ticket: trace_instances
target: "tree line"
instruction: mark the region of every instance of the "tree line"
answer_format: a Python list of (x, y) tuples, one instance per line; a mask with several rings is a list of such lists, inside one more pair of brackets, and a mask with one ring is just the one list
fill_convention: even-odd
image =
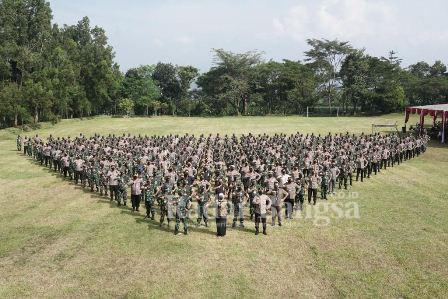
[(75, 25), (65, 25), (61, 27), (52, 23), (52, 12), (49, 3), (43, 0), (0, 0), (0, 126), (32, 125), (42, 121), (56, 122), (64, 118), (85, 117), (103, 114), (120, 115), (193, 115), (212, 116), (235, 115), (302, 114), (308, 107), (325, 106), (330, 109), (337, 106), (340, 112), (348, 114), (365, 113), (385, 113), (399, 111), (406, 105), (419, 105), (446, 102), (448, 98), (448, 79), (446, 67), (440, 60), (431, 65), (423, 61), (406, 67), (401, 66), (401, 60), (393, 50), (384, 57), (375, 57), (367, 54), (365, 50), (353, 48), (348, 41), (308, 39), (309, 50), (304, 53), (305, 60), (264, 61), (262, 52), (235, 53), (221, 49), (214, 49), (213, 66), (203, 74), (195, 66), (182, 66), (160, 62), (155, 65), (141, 65), (122, 73), (114, 59), (114, 53), (103, 28), (92, 26), (86, 16)]

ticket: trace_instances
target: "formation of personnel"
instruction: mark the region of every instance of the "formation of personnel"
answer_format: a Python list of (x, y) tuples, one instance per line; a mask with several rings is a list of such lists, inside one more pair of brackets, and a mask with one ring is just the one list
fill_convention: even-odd
[(273, 226), (282, 224), (282, 214), (284, 209), (285, 218), (293, 218), (293, 211), (302, 209), (306, 197), (308, 204), (316, 205), (319, 190), (320, 198), (326, 201), (328, 195), (342, 188), (347, 189), (354, 181), (363, 180), (381, 171), (415, 157), (424, 152), (429, 139), (427, 135), (415, 136), (386, 135), (376, 134), (371, 135), (329, 134), (325, 136), (297, 133), (288, 136), (284, 134), (228, 136), (214, 135), (196, 137), (192, 135), (147, 136), (115, 135), (87, 137), (81, 134), (76, 138), (50, 136), (46, 141), (38, 136), (17, 138), (17, 149), (48, 167), (53, 169), (83, 187), (98, 192), (121, 205), (127, 206), (128, 188), (131, 192), (131, 203), (133, 211), (139, 211), (141, 200), (145, 205), (147, 218), (154, 220), (158, 205), (160, 226), (175, 220), (174, 233), (179, 233), (181, 223), (187, 235), (190, 212), (195, 205), (197, 213), (196, 225), (209, 225), (209, 208), (213, 207), (218, 236), (226, 235), (227, 215), (233, 215), (232, 227), (244, 227), (244, 207), (249, 207), (249, 218), (255, 221), (255, 234), (259, 233), (260, 221), (266, 235), (266, 218), (270, 211)]

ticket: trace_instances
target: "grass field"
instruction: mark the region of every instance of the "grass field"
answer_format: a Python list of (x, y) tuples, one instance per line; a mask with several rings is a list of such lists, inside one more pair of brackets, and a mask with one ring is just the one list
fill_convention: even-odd
[[(358, 193), (358, 199), (331, 199), (343, 203), (354, 201), (359, 205), (359, 218), (332, 219), (328, 226), (315, 226), (312, 219), (299, 218), (285, 223), (283, 227), (268, 228), (268, 236), (254, 236), (253, 222), (247, 221), (245, 230), (229, 229), (226, 238), (216, 238), (214, 229), (193, 228), (188, 236), (176, 236), (165, 227), (159, 228), (158, 223), (145, 220), (142, 212), (138, 215), (112, 204), (106, 199), (76, 187), (51, 171), (43, 168), (15, 151), (16, 129), (0, 130), (0, 298), (17, 297), (203, 297), (395, 297), (411, 298), (432, 297), (446, 298), (448, 291), (448, 148), (434, 142), (424, 155), (381, 173), (362, 183), (355, 183), (350, 191)], [(103, 117), (87, 120), (68, 120), (53, 126), (46, 124), (39, 130), (27, 134), (62, 136), (101, 133), (161, 134), (178, 133), (290, 133), (298, 131), (309, 133), (346, 132), (371, 132), (371, 122), (393, 119), (403, 123), (403, 114), (382, 117), (360, 118), (247, 117), (239, 118), (135, 118), (123, 119)]]

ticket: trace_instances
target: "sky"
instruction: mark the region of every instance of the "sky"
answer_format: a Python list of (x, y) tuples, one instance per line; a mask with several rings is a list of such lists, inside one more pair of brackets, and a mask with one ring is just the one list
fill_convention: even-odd
[(264, 60), (304, 60), (304, 51), (309, 49), (305, 39), (314, 38), (336, 39), (349, 42), (356, 48), (364, 48), (368, 54), (376, 56), (387, 56), (390, 50), (398, 51), (398, 56), (403, 59), (403, 67), (423, 60), (431, 64), (436, 60), (441, 60), (448, 65), (448, 31), (446, 27), (446, 14), (448, 10), (448, 1), (442, 0), (245, 0), (50, 0), (55, 23), (73, 25), (85, 16), (89, 17), (92, 25), (104, 28), (116, 55), (116, 59), (122, 71), (144, 64), (154, 64), (160, 61), (181, 65), (192, 65), (197, 67), (203, 72), (208, 70), (213, 64), (213, 48), (220, 48), (239, 53), (254, 50), (262, 51)]

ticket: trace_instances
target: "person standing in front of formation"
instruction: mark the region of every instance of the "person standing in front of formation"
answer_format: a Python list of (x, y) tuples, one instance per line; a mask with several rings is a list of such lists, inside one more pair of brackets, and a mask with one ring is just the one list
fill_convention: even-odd
[(143, 181), (138, 175), (136, 172), (133, 176), (133, 179), (128, 183), (131, 187), (131, 199), (132, 207), (133, 211), (139, 211), (140, 202), (141, 200), (141, 196)]
[(197, 205), (198, 211), (197, 222), (196, 226), (200, 225), (202, 220), (204, 220), (205, 226), (208, 227), (208, 208), (210, 200), (210, 198), (208, 190), (207, 185), (201, 185), (196, 196), (197, 197), (198, 207)]
[(62, 169), (62, 173), (63, 171), (64, 178), (66, 178), (69, 171), (70, 161), (68, 155), (65, 153), (61, 159)]
[(240, 221), (239, 227), (245, 228), (244, 227), (244, 211), (243, 206), (244, 202), (245, 194), (243, 191), (241, 184), (238, 184), (236, 188), (232, 188), (229, 193), (229, 198), (232, 203), (233, 207), (234, 216), (233, 221), (232, 228), (235, 228), (238, 220)]
[(298, 190), (296, 194), (296, 209), (298, 210), (302, 210), (303, 205), (304, 201), (305, 187), (305, 178), (298, 178), (297, 177), (296, 182), (298, 186)]
[(175, 229), (174, 233), (177, 235), (179, 231), (180, 226), (180, 222), (182, 222), (184, 231), (184, 234), (187, 235), (188, 233), (188, 212), (191, 207), (191, 204), (190, 199), (187, 193), (183, 192), (181, 191), (183, 190), (178, 190), (178, 194), (177, 199), (173, 201), (173, 205), (177, 206), (176, 207), (176, 220)]
[(259, 190), (257, 195), (254, 197), (252, 202), (255, 208), (255, 235), (259, 235), (259, 226), (260, 222), (262, 222), (263, 234), (267, 236), (267, 227), (266, 222), (267, 212), (271, 207), (271, 200), (268, 195), (262, 194), (262, 190)]
[(323, 171), (322, 175), (321, 176), (321, 198), (327, 200), (327, 196), (329, 180), (330, 180), (330, 172), (328, 171)]
[(317, 200), (317, 190), (320, 182), (320, 178), (317, 174), (314, 170), (308, 178), (308, 203), (311, 204), (311, 199), (313, 199), (313, 205), (315, 205)]
[(151, 179), (148, 179), (144, 187), (144, 198), (146, 210), (146, 218), (153, 220), (155, 219), (154, 198), (155, 194), (154, 193), (155, 191)]
[(284, 202), (288, 196), (288, 192), (287, 192), (282, 188), (279, 187), (279, 183), (275, 183), (274, 186), (274, 190), (270, 191), (271, 197), (272, 198), (273, 198), (271, 206), (272, 214), (272, 226), (275, 226), (275, 220), (277, 217), (278, 225), (280, 226), (282, 225), (281, 220), (281, 210)]
[(289, 219), (287, 218), (293, 219), (294, 204), (295, 202), (297, 191), (299, 190), (299, 186), (293, 179), (293, 177), (288, 177), (288, 180), (286, 184), (285, 183), (285, 188), (288, 193), (288, 196), (285, 201), (286, 206), (285, 215), (286, 213), (285, 218)]
[(108, 183), (109, 187), (110, 195), (110, 201), (112, 201), (115, 199), (118, 203), (118, 181), (120, 173), (116, 170), (114, 165), (112, 165), (110, 170), (108, 171), (107, 176)]
[(364, 157), (362, 156), (364, 155), (360, 155), (356, 160), (356, 165), (357, 169), (356, 174), (356, 181), (358, 181), (360, 175), (361, 179), (361, 182), (363, 182), (364, 176), (364, 172), (365, 164), (366, 162)]
[(386, 148), (384, 148), (381, 154), (382, 162), (381, 168), (384, 168), (386, 170), (387, 167), (390, 166), (390, 154), (388, 149)]
[(27, 155), (28, 153), (28, 149), (30, 141), (29, 140), (27, 136), (25, 136), (23, 143), (23, 151), (24, 155)]
[(118, 182), (118, 206), (120, 206), (122, 202), (125, 207), (127, 204), (127, 188), (129, 183), (129, 179), (128, 175), (124, 172), (121, 172), (120, 175)]
[(84, 162), (84, 161), (79, 155), (76, 160), (74, 162), (75, 166), (75, 170), (74, 175), (75, 184), (78, 184), (78, 181), (82, 180), (82, 173)]
[[(329, 187), (329, 191), (330, 193), (334, 193), (335, 191), (336, 183), (338, 178), (340, 174), (340, 170), (339, 167), (336, 166), (336, 164), (332, 163), (330, 170)], [(316, 171), (315, 173), (317, 173)]]
[(19, 151), (21, 151), (22, 147), (22, 137), (19, 135), (18, 134), (16, 142), (18, 152)]

